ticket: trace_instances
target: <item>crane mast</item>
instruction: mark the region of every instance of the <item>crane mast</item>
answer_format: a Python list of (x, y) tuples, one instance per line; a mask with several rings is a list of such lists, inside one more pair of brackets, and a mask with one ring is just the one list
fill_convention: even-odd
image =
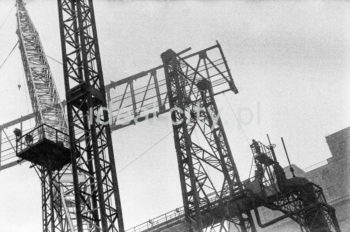
[[(36, 123), (37, 126), (44, 125), (62, 132), (67, 133), (68, 128), (66, 122), (63, 109), (55, 83), (38, 34), (30, 17), (26, 9), (23, 0), (17, 0), (17, 19), (19, 44), (25, 75)], [(43, 166), (35, 165), (35, 169), (40, 177), (42, 192), (42, 222), (44, 232), (53, 231), (64, 231), (63, 221), (62, 200), (60, 197), (60, 178), (63, 174), (58, 170), (51, 170)], [(30, 134), (26, 138), (34, 138)]]
[[(235, 215), (229, 213), (229, 205), (225, 205), (224, 199), (228, 197), (234, 197), (243, 190), (239, 176), (219, 114), (214, 95), (211, 79), (216, 75), (223, 75), (228, 81), (231, 91), (238, 93), (228, 68), (219, 71), (205, 51), (201, 52), (195, 65), (179, 56), (172, 50), (168, 50), (161, 55), (163, 62), (167, 85), (170, 107), (176, 109), (172, 113), (174, 139), (178, 162), (185, 214), (186, 219), (191, 227), (188, 231), (202, 231), (208, 228), (212, 231), (226, 231), (228, 227), (228, 222), (235, 223), (242, 232), (255, 231), (255, 227), (249, 212), (241, 212)], [(205, 208), (215, 204), (223, 209), (219, 212), (211, 212)], [(217, 172), (220, 179), (214, 177), (213, 171)], [(195, 133), (202, 138), (196, 140)], [(210, 199), (215, 198), (215, 203)]]
[[(213, 46), (187, 56), (175, 53), (171, 48), (161, 55), (163, 65), (112, 83), (105, 87), (104, 82), (92, 0), (58, 0), (64, 78), (67, 104), (67, 122), (39, 36), (30, 18), (22, 0), (17, 0), (17, 16), (19, 43), (27, 83), (34, 113), (1, 126), (1, 130), (9, 126), (35, 117), (36, 127), (23, 135), (21, 130), (16, 130), (16, 147), (15, 152), (21, 161), (13, 161), (13, 153), (8, 154), (12, 161), (5, 164), (4, 168), (8, 168), (24, 160), (30, 161), (41, 178), (42, 190), (43, 232), (66, 231), (103, 231), (124, 232), (124, 226), (111, 135), (111, 131), (132, 125), (147, 118), (152, 110), (157, 110), (157, 115), (170, 111), (182, 191), (183, 209), (178, 208), (170, 218), (160, 218), (156, 225), (143, 224), (128, 231), (186, 231), (190, 232), (211, 231), (231, 231), (233, 226), (238, 232), (256, 232), (251, 212), (254, 211), (257, 224), (264, 228), (288, 217), (298, 223), (303, 230), (313, 232), (340, 232), (334, 209), (328, 205), (320, 187), (303, 178), (294, 177), (288, 180), (283, 170), (277, 161), (273, 146), (266, 146), (254, 140), (251, 146), (257, 169), (253, 178), (241, 182), (215, 100), (215, 96), (224, 92), (231, 91), (238, 93), (219, 42)], [(258, 208), (263, 207), (280, 211), (283, 215), (268, 222), (261, 222)], [(136, 80), (146, 80), (147, 85), (135, 88)], [(122, 91), (115, 97), (110, 96), (113, 90), (121, 87)], [(108, 114), (107, 106), (113, 110), (112, 116)], [(211, 56), (213, 51), (218, 52), (214, 60)], [(123, 120), (127, 121), (118, 125), (113, 123)]]
[[(93, 231), (124, 231), (121, 206), (113, 150), (110, 125), (106, 123), (99, 123), (101, 116), (103, 121), (108, 121), (108, 115), (106, 111), (101, 112), (107, 105), (105, 89), (95, 22), (93, 0), (58, 0), (59, 17), (62, 51), (64, 77), (67, 103), (67, 112), (71, 149), (76, 211), (77, 228), (79, 232), (86, 230)], [(79, 172), (88, 176), (85, 181), (79, 181)], [(87, 228), (83, 225), (83, 221), (87, 223)]]

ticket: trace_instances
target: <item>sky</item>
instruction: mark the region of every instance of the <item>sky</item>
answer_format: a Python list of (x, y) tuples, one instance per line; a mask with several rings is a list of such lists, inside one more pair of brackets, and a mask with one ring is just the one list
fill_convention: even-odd
[[(115, 81), (161, 64), (160, 54), (170, 48), (179, 51), (191, 46), (194, 51), (213, 45), (217, 39), (222, 46), (234, 79), (240, 94), (227, 93), (216, 98), (233, 155), (242, 179), (248, 176), (251, 159), (248, 143), (253, 138), (266, 142), (267, 132), (277, 147), (277, 154), (282, 165), (287, 165), (279, 139), (284, 137), (292, 162), (304, 169), (310, 170), (310, 166), (331, 157), (324, 137), (350, 125), (349, 91), (350, 77), (350, 5), (345, 1), (134, 1), (117, 1), (95, 0), (95, 8), (105, 82)], [(158, 120), (128, 127), (113, 133), (113, 140), (125, 225), (129, 228), (180, 206), (182, 202), (175, 150), (168, 115), (163, 115)], [(29, 165), (24, 164), (0, 172), (0, 230), (8, 232), (23, 231), (39, 231), (41, 227), (41, 195), (39, 179)], [(31, 111), (19, 50), (17, 48), (0, 71), (0, 125)], [(39, 0), (27, 0), (27, 7), (39, 33), (46, 53), (57, 60), (61, 59), (57, 9), (57, 1)], [(0, 62), (3, 61), (17, 40), (14, 0), (0, 0)], [(65, 97), (62, 69), (61, 65), (49, 59), (50, 64), (61, 98)], [(235, 114), (240, 117), (241, 128), (235, 118)], [(18, 84), (22, 86), (19, 91)]]

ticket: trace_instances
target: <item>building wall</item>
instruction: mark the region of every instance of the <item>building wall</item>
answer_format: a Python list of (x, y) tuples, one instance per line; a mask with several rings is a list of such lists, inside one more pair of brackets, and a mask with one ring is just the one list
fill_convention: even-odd
[[(350, 231), (350, 151), (350, 127), (325, 137), (331, 153), (332, 157), (327, 160), (327, 164), (307, 172), (305, 172), (296, 166), (294, 165), (296, 176), (305, 177), (316, 184), (320, 185), (323, 189), (326, 198), (329, 204), (333, 206), (336, 210), (336, 214), (342, 231), (346, 232)], [(291, 232), (300, 231), (299, 226), (294, 222), (288, 219), (282, 221), (264, 229), (258, 228), (258, 231), (281, 232)], [(261, 208), (259, 209), (263, 222), (266, 222), (279, 216), (279, 212)], [(292, 176), (288, 168), (284, 168), (288, 177)]]

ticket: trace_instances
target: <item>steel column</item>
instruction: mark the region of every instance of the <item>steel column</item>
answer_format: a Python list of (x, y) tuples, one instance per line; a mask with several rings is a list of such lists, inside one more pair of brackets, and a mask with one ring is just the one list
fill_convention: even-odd
[[(209, 70), (207, 62), (211, 61), (206, 55), (206, 51), (201, 52), (197, 60), (188, 61), (180, 57), (171, 49), (162, 54), (168, 92), (169, 102), (172, 114), (174, 137), (178, 161), (186, 221), (192, 225), (194, 231), (228, 231), (228, 222), (237, 224), (240, 231), (256, 230), (249, 214), (242, 212), (236, 214), (230, 213), (230, 204), (225, 205), (225, 199), (241, 193), (243, 189), (239, 177), (218, 111), (215, 101), (210, 79), (222, 71), (217, 70), (213, 74), (213, 67)], [(219, 212), (208, 209), (214, 202), (224, 209)]]
[(75, 197), (77, 227), (79, 232), (86, 229), (94, 231), (124, 231), (118, 185), (116, 173), (110, 126), (108, 122), (108, 113), (103, 110), (107, 104), (95, 22), (93, 4), (93, 0), (58, 0), (60, 28), (61, 34), (63, 65), (67, 104), (67, 109), (72, 158), (72, 167)]

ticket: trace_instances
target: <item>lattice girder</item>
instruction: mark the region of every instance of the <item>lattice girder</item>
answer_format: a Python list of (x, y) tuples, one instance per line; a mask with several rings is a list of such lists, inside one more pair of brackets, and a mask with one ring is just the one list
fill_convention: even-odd
[[(162, 58), (164, 66), (168, 92), (168, 96), (170, 107), (173, 108), (172, 115), (175, 144), (178, 159), (184, 206), (185, 216), (190, 223), (194, 226), (193, 231), (201, 231), (208, 227), (207, 218), (216, 218), (213, 222), (209, 227), (216, 228), (220, 228), (216, 231), (221, 231), (231, 218), (221, 214), (215, 217), (215, 211), (205, 209), (212, 204), (211, 198), (215, 198), (218, 202), (225, 197), (234, 195), (242, 190), (238, 174), (221, 121), (218, 117), (219, 115), (215, 101), (210, 79), (214, 75), (220, 75), (220, 71), (210, 72), (207, 68), (207, 57), (205, 51), (200, 53), (196, 61), (193, 66), (186, 60), (176, 55), (172, 50), (169, 50), (162, 54)], [(243, 217), (235, 215), (236, 218), (242, 225)], [(203, 72), (198, 71), (199, 67), (204, 68)], [(238, 92), (235, 87), (231, 90)], [(196, 139), (198, 135), (202, 137)], [(252, 223), (250, 219), (248, 223)], [(217, 219), (219, 216), (221, 220)]]
[[(67, 133), (67, 127), (64, 115), (64, 111), (50, 69), (47, 59), (38, 34), (22, 0), (17, 0), (17, 23), (18, 27), (17, 32), (19, 40), (19, 44), (25, 75), (35, 119), (36, 125), (46, 124), (64, 133)], [(64, 226), (66, 216), (62, 209), (62, 200), (60, 196), (60, 177), (61, 173), (58, 171), (51, 171), (37, 165), (36, 170), (41, 180), (42, 190), (43, 228), (43, 232), (68, 231)]]
[[(100, 123), (100, 117), (108, 121), (107, 111), (101, 117), (100, 113), (101, 108), (107, 107), (106, 97), (94, 16), (93, 4), (92, 0), (58, 0), (62, 48), (63, 65), (67, 100), (67, 110), (72, 158), (72, 169), (75, 197), (77, 228), (79, 232), (86, 231), (124, 231), (119, 193), (111, 136), (111, 130), (109, 123)], [(79, 175), (87, 177), (82, 180)]]

